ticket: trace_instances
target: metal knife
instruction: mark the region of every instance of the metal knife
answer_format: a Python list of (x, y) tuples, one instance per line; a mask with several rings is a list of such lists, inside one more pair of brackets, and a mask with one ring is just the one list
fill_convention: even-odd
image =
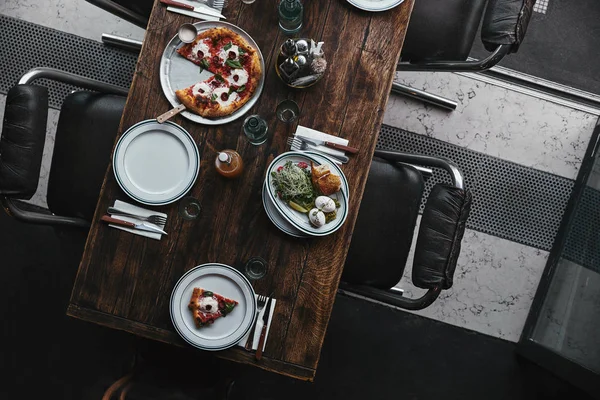
[(226, 19), (222, 14), (213, 8), (209, 7), (208, 5), (204, 5), (200, 4), (198, 6), (194, 6), (187, 4), (171, 0), (160, 0), (161, 3), (166, 5), (188, 10), (199, 13), (220, 18)]
[(113, 224), (146, 231), (168, 235), (165, 231), (150, 223), (146, 222), (135, 223), (124, 221), (119, 219), (113, 218), (107, 215), (101, 216), (101, 220)]
[(356, 154), (360, 149), (348, 146), (327, 141), (313, 138), (309, 138), (299, 134), (294, 135), (299, 138), (303, 141), (309, 144), (316, 145), (314, 146), (322, 145), (331, 148), (346, 151), (352, 154)]
[[(350, 158), (344, 155), (341, 155), (329, 153), (329, 152), (322, 148), (317, 148), (314, 146), (307, 143), (306, 146), (307, 146), (306, 150), (309, 151), (321, 154), (334, 160), (340, 163), (348, 163)], [(299, 139), (303, 141), (305, 139)]]
[(271, 308), (272, 302), (272, 296), (268, 300), (263, 317), (263, 325), (260, 336), (257, 351), (255, 356), (258, 361), (262, 358), (262, 353), (264, 345), (266, 333), (267, 331)]

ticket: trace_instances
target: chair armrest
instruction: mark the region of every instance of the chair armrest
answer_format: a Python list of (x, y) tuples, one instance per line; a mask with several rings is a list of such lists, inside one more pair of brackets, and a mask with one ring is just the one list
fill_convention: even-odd
[(448, 159), (440, 157), (435, 157), (422, 155), (383, 150), (375, 150), (374, 155), (391, 162), (398, 162), (422, 165), (423, 166), (431, 166), (441, 168), (447, 171), (450, 175), (454, 186), (460, 189), (464, 188), (464, 180), (462, 174), (455, 163)]
[(104, 93), (120, 95), (126, 97), (128, 94), (128, 89), (71, 73), (52, 68), (42, 67), (40, 68), (35, 68), (29, 71), (21, 77), (18, 84), (29, 84), (38, 79), (44, 78), (66, 83), (86, 89)]
[(25, 222), (39, 224), (61, 225), (82, 228), (90, 228), (90, 222), (80, 218), (68, 217), (54, 215), (48, 210), (16, 200), (11, 199), (4, 197), (0, 197), (0, 202), (7, 213), (17, 219)]
[(535, 0), (489, 0), (483, 22), (481, 35), (484, 46), (488, 51), (492, 51), (500, 45), (510, 45), (510, 52), (516, 52), (523, 40), (529, 23), (531, 19)]
[(345, 282), (340, 282), (340, 290), (352, 293), (401, 308), (411, 310), (420, 310), (425, 308), (432, 304), (437, 298), (441, 292), (441, 287), (438, 287), (430, 289), (422, 296), (414, 299), (403, 297), (401, 292), (390, 289), (380, 289), (364, 285), (352, 284)]
[(412, 279), (414, 285), (420, 288), (427, 289), (441, 288), (448, 289), (452, 286), (454, 273), (461, 246), (461, 242), (464, 235), (466, 223), (470, 211), (472, 199), (470, 191), (442, 184), (436, 184), (432, 189), (426, 203), (419, 229), (413, 264)]
[(96, 6), (104, 10), (138, 26), (144, 29), (147, 27), (149, 20), (149, 16), (143, 15), (121, 5), (113, 1), (109, 0), (86, 0), (87, 2)]
[(397, 71), (430, 71), (467, 72), (478, 72), (487, 70), (491, 68), (501, 61), (505, 56), (511, 52), (512, 45), (506, 44), (502, 44), (490, 49), (486, 47), (489, 51), (493, 52), (486, 58), (481, 60), (463, 61), (437, 61), (413, 63), (403, 62), (398, 64), (396, 68)]
[(21, 199), (30, 199), (36, 191), (38, 183), (46, 132), (46, 125), (48, 113), (48, 93), (47, 88), (41, 86), (25, 85), (16, 85), (10, 89), (7, 95), (2, 133), (0, 140), (0, 194)]

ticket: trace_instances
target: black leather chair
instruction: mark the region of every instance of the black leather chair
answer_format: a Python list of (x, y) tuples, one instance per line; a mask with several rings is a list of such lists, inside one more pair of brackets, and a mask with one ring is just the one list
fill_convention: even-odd
[[(0, 142), (0, 201), (8, 214), (25, 221), (35, 223), (88, 227), (93, 215), (106, 169), (110, 160), (110, 155), (117, 133), (128, 90), (112, 85), (50, 68), (38, 68), (29, 72), (8, 92)], [(21, 201), (30, 199), (37, 189), (46, 134), (46, 126), (48, 111), (48, 91), (46, 87), (33, 85), (32, 82), (41, 78), (56, 80), (93, 91), (76, 91), (67, 96), (62, 104), (56, 133), (47, 193), (48, 210)]]
[[(417, 0), (414, 6), (397, 70), (402, 71), (424, 71), (475, 72), (484, 71), (494, 66), (506, 55), (517, 51), (524, 38), (532, 13), (535, 0)], [(393, 83), (393, 91), (429, 102), (450, 109), (456, 108), (456, 102), (442, 102), (443, 98), (397, 83)], [(481, 37), (484, 47), (492, 53), (484, 60), (467, 60), (483, 15)]]
[[(415, 310), (427, 307), (439, 296), (441, 290), (450, 288), (453, 283), (453, 277), (471, 204), (471, 193), (464, 188), (464, 180), (458, 168), (449, 160), (433, 157), (377, 150), (372, 163), (342, 277), (340, 289), (400, 307)], [(402, 278), (413, 239), (416, 222), (424, 189), (424, 178), (414, 165), (444, 168), (452, 176), (453, 185), (439, 184), (434, 185), (426, 202), (419, 228), (412, 270), (412, 281), (415, 286), (428, 290), (422, 297), (414, 299), (404, 297), (401, 290), (393, 289)]]
[(106, 11), (126, 20), (142, 28), (146, 29), (154, 2), (153, 0), (86, 0), (87, 2), (105, 10)]

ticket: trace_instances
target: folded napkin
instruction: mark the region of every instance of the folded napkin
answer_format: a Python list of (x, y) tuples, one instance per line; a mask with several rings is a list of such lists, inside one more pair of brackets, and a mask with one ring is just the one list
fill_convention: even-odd
[[(151, 215), (158, 215), (167, 217), (167, 214), (145, 209), (119, 200), (116, 200), (113, 207), (121, 211), (141, 216), (142, 217), (147, 217)], [(109, 226), (118, 229), (160, 241), (162, 234), (122, 226), (113, 224), (109, 224)], [(129, 222), (138, 223), (141, 221), (134, 218), (117, 215), (111, 215), (113, 218)], [(165, 224), (160, 225), (155, 225), (164, 230)]]
[[(263, 317), (266, 310), (266, 304), (264, 309), (259, 313), (256, 321), (253, 339), (251, 350), (257, 350), (263, 325)], [(263, 346), (263, 352), (266, 347), (267, 342), (271, 324), (272, 321), (277, 300), (273, 298), (270, 310), (267, 329), (265, 334), (265, 338)], [(247, 341), (250, 334), (252, 330), (251, 330), (238, 342), (238, 346), (245, 347)]]
[[(322, 140), (344, 145), (348, 145), (349, 141), (345, 139), (335, 136), (331, 135), (312, 129), (298, 125), (295, 135), (299, 135), (308, 138)], [(315, 146), (309, 145), (309, 147), (313, 147), (317, 150), (321, 152), (330, 154), (336, 156), (345, 155), (344, 151), (333, 149), (326, 146), (321, 145)], [(291, 150), (299, 151), (299, 145), (292, 145)]]
[[(170, 6), (168, 6), (167, 11), (173, 12), (181, 14), (208, 21), (219, 21), (219, 18), (214, 16), (198, 12), (192, 11)], [(202, 8), (204, 7), (209, 8), (207, 5), (197, 1), (183, 0), (179, 0), (177, 1), (198, 8)], [(222, 14), (222, 7), (218, 8), (219, 7), (213, 7), (215, 8), (209, 7), (215, 10)]]

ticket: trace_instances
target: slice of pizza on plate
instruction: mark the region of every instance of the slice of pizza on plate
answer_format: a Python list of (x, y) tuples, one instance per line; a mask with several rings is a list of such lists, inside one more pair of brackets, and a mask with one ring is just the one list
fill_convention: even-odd
[(223, 117), (231, 114), (243, 106), (253, 95), (257, 88), (262, 77), (262, 69), (258, 51), (251, 47), (243, 37), (227, 28), (212, 28), (200, 33), (194, 41), (179, 48), (177, 52), (190, 61), (215, 75), (201, 82), (175, 92), (178, 99), (191, 111), (205, 117)]
[(197, 328), (212, 324), (215, 320), (228, 314), (238, 305), (238, 302), (207, 290), (200, 288), (194, 288), (188, 307), (192, 312), (195, 324)]

